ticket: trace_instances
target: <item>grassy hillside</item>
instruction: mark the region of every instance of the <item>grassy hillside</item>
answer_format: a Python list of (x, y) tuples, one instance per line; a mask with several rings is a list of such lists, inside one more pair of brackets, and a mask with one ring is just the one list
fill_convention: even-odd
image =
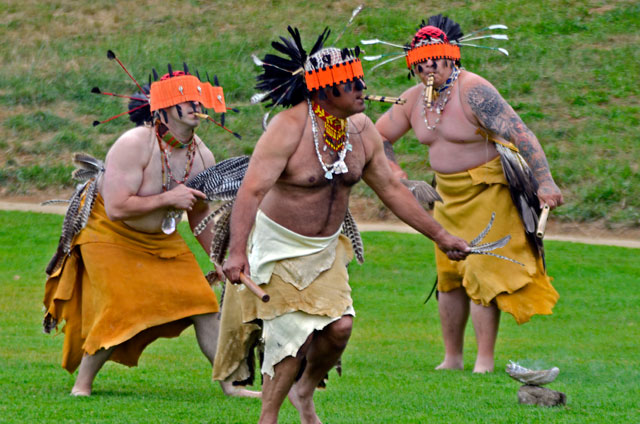
[[(118, 1), (87, 2), (72, 0), (33, 1), (6, 0), (0, 4), (0, 26), (2, 65), (0, 80), (0, 189), (3, 194), (21, 194), (70, 185), (70, 152), (82, 150), (102, 157), (119, 134), (131, 125), (125, 118), (93, 128), (91, 122), (124, 111), (125, 101), (89, 93), (93, 86), (117, 93), (129, 94), (136, 88), (115, 63), (106, 59), (106, 50), (112, 48), (135, 76), (145, 82), (153, 66), (162, 72), (169, 61), (177, 68), (184, 60), (193, 68), (219, 75), (229, 104), (240, 108), (240, 114), (229, 117), (227, 125), (244, 136), (240, 142), (219, 128), (204, 126), (199, 132), (218, 157), (250, 153), (260, 133), (261, 106), (248, 106), (257, 70), (248, 55), (268, 53), (270, 40), (286, 33), (286, 24), (298, 26), (308, 45), (326, 24), (338, 32), (358, 2), (336, 1), (312, 8), (308, 1), (260, 1), (213, 2), (197, 1)], [(390, 1), (370, 1), (338, 44), (353, 45), (363, 38), (378, 38), (398, 43), (407, 42), (421, 19), (439, 11), (457, 20), (466, 32), (494, 23), (509, 25), (508, 58), (485, 50), (465, 48), (462, 55), (465, 67), (490, 79), (541, 140), (556, 179), (568, 202), (555, 215), (567, 220), (604, 220), (611, 225), (640, 226), (640, 178), (637, 130), (640, 118), (639, 94), (640, 56), (640, 5), (634, 1), (539, 1), (513, 0), (478, 2)], [(400, 60), (371, 72), (365, 71), (369, 92), (396, 96), (411, 85)], [(431, 179), (425, 148), (409, 135), (397, 147), (401, 162), (413, 178)], [(373, 103), (367, 113), (375, 120), (387, 107)], [(369, 46), (367, 53), (390, 52), (383, 46)], [(364, 186), (356, 188), (360, 196), (373, 196)]]

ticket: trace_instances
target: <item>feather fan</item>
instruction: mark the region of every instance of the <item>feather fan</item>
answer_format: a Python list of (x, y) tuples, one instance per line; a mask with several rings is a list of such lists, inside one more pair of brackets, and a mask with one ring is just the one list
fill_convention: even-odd
[(531, 170), (524, 159), (518, 152), (513, 150), (508, 147), (496, 142), (495, 145), (500, 157), (505, 177), (508, 183), (512, 200), (522, 220), (527, 239), (535, 251), (537, 251), (546, 267), (544, 252), (543, 241), (536, 236), (536, 231), (539, 215), (541, 211), (539, 200), (537, 194), (538, 184)]

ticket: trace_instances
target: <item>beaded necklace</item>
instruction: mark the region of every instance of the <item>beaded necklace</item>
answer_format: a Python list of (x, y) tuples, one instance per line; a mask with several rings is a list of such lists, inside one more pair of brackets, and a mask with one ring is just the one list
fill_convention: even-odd
[[(459, 76), (460, 70), (458, 67), (454, 66), (450, 76), (442, 86), (436, 89), (436, 97), (440, 97), (444, 91), (445, 93), (442, 100), (438, 99), (440, 101), (434, 103), (428, 110), (432, 113), (435, 105), (437, 115), (441, 115), (449, 99), (452, 87)], [(434, 130), (440, 121), (440, 116), (437, 117), (434, 124), (430, 125), (427, 117), (426, 108), (426, 102), (427, 98), (426, 93), (426, 86), (423, 92), (422, 113), (424, 121), (428, 130)]]
[(156, 134), (159, 140), (161, 139), (167, 144), (173, 148), (184, 148), (190, 146), (193, 141), (194, 137), (194, 132), (191, 136), (188, 141), (183, 143), (179, 141), (170, 133), (168, 129), (164, 124), (158, 123), (156, 126)]
[(341, 144), (340, 150), (335, 150), (338, 154), (338, 158), (333, 164), (325, 164), (322, 158), (319, 148), (319, 129), (315, 118), (316, 114), (315, 114), (310, 100), (307, 98), (308, 108), (308, 112), (311, 120), (314, 145), (317, 157), (322, 168), (325, 173), (325, 178), (331, 180), (334, 174), (348, 173), (348, 168), (344, 161), (345, 158), (348, 151), (352, 151), (352, 146), (349, 142), (349, 137), (348, 126), (349, 120), (346, 118), (344, 140)]
[[(185, 183), (189, 176), (195, 159), (195, 149), (196, 145), (193, 133), (188, 143), (181, 143), (172, 136), (167, 129), (161, 137), (158, 124), (156, 132), (156, 136), (161, 154), (162, 187), (164, 192), (169, 191), (172, 180), (177, 184), (181, 184)], [(179, 148), (187, 147), (186, 162), (184, 171), (181, 181), (174, 177), (169, 161), (172, 149), (177, 145), (172, 143), (168, 143), (167, 139), (175, 141), (178, 145)], [(168, 210), (161, 224), (162, 231), (166, 234), (171, 234), (175, 232), (177, 219), (182, 215), (182, 211), (177, 209), (172, 208)], [(168, 150), (163, 147), (162, 141), (166, 141), (170, 147)]]
[(174, 176), (170, 166), (169, 160), (173, 147), (169, 150), (165, 149), (162, 144), (163, 139), (158, 137), (158, 142), (161, 153), (162, 175), (162, 179), (163, 191), (168, 191), (173, 180), (178, 184), (184, 184), (188, 178), (194, 162), (195, 154), (195, 143), (192, 136), (191, 140), (193, 141), (188, 144), (187, 156), (186, 154), (187, 161), (182, 179), (179, 180)]
[(344, 145), (346, 134), (346, 119), (341, 119), (329, 114), (319, 105), (314, 103), (313, 106), (313, 111), (316, 116), (325, 122), (324, 133), (324, 141), (326, 145), (324, 146), (323, 150), (326, 151), (328, 146), (335, 152), (341, 149)]

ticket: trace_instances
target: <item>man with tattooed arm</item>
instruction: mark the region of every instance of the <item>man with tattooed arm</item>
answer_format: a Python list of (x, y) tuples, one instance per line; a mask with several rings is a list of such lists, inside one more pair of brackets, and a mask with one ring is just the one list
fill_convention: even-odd
[(552, 209), (564, 203), (562, 194), (552, 178), (545, 155), (537, 138), (495, 88), (485, 79), (460, 67), (460, 48), (458, 43), (462, 36), (459, 25), (448, 18), (437, 15), (430, 18), (415, 35), (407, 54), (407, 63), (411, 72), (417, 74), (422, 82), (401, 94), (407, 101), (402, 105), (395, 105), (377, 121), (376, 127), (385, 141), (385, 151), (396, 176), (407, 179), (406, 174), (395, 161), (392, 144), (412, 128), (419, 142), (428, 146), (430, 162), (436, 176), (437, 189), (444, 201), (435, 206), (434, 217), (451, 233), (468, 240), (480, 232), (495, 211), (495, 223), (488, 237), (511, 235), (511, 240), (501, 253), (523, 263), (517, 264), (482, 255), (470, 255), (464, 262), (454, 263), (435, 250), (438, 273), (439, 308), (445, 348), (445, 359), (436, 369), (462, 369), (464, 328), (470, 313), (479, 348), (473, 372), (491, 372), (494, 368), (494, 349), (499, 325), (500, 311), (510, 312), (519, 324), (526, 322), (535, 314), (549, 314), (559, 298), (546, 273), (542, 255), (526, 238), (523, 223), (513, 202), (498, 151), (502, 146), (519, 153), (529, 166), (538, 185), (537, 196), (541, 207), (547, 205)]

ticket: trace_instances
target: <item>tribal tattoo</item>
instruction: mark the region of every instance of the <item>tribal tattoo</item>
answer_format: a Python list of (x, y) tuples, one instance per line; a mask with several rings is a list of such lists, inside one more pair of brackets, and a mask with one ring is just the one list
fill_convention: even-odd
[(383, 141), (384, 152), (388, 160), (392, 162), (397, 164), (394, 151), (393, 146), (391, 142), (387, 140)]
[(467, 94), (466, 99), (473, 112), (484, 127), (499, 136), (514, 143), (532, 170), (539, 184), (544, 185), (544, 183), (553, 182), (545, 155), (536, 137), (533, 133), (494, 88), (486, 85), (478, 85), (471, 88)]

